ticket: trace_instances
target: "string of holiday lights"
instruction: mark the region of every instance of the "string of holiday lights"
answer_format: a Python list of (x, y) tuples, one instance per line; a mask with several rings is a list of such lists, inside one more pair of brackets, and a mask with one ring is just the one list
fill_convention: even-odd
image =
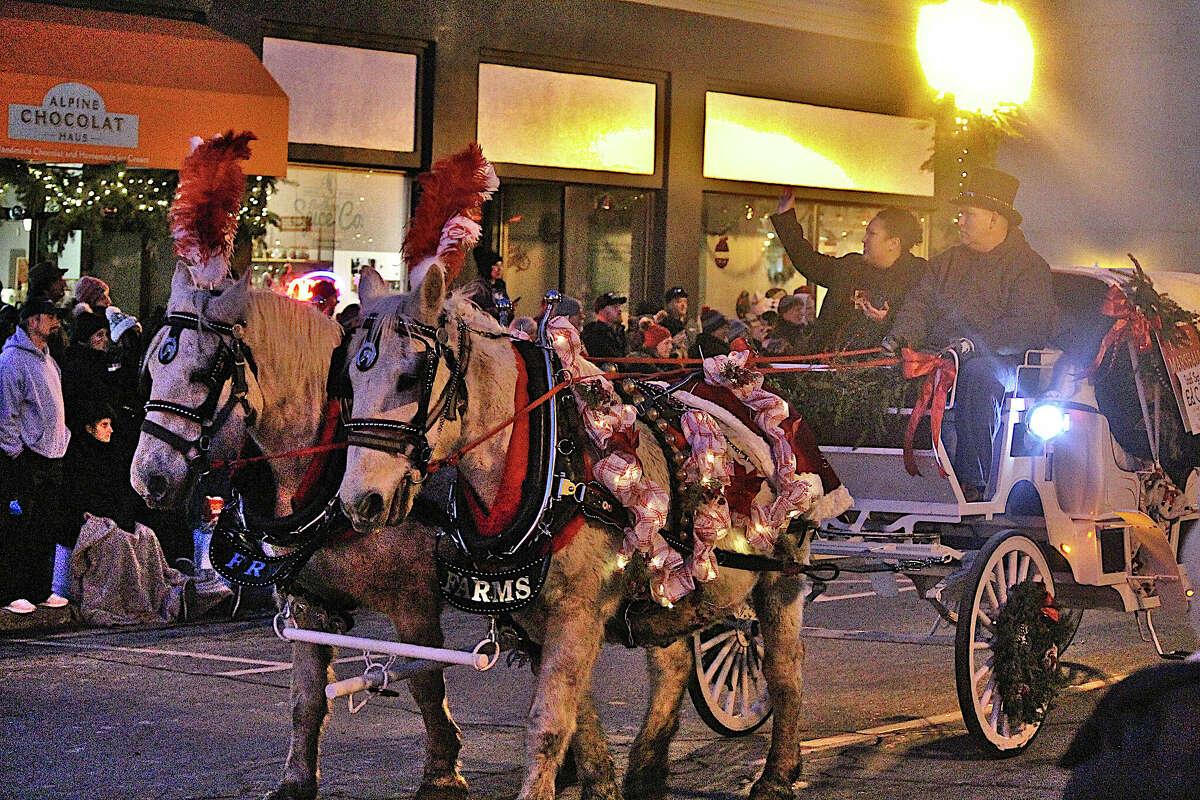
[[(173, 170), (135, 169), (120, 163), (82, 167), (46, 165), (11, 159), (0, 159), (0, 185), (11, 191), (29, 216), (38, 218), (47, 249), (57, 254), (76, 231), (86, 235), (112, 231), (139, 233), (153, 241), (170, 237), (167, 214), (177, 186), (178, 174)], [(263, 176), (248, 176), (243, 204), (239, 214), (237, 241), (249, 241), (266, 233), (268, 225), (278, 224), (278, 216), (267, 209), (268, 201), (275, 188), (276, 178)]]

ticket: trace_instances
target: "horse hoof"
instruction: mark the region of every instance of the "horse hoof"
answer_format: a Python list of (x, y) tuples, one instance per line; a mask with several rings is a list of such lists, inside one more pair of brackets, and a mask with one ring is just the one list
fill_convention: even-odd
[(317, 785), (315, 781), (302, 783), (284, 783), (264, 796), (263, 800), (314, 800), (317, 796)]
[(422, 783), (413, 800), (466, 800), (469, 795), (467, 782), (461, 776), (441, 783)]
[(792, 783), (778, 776), (769, 776), (763, 775), (753, 786), (749, 795), (750, 800), (795, 800), (796, 796)]
[(607, 785), (591, 785), (585, 784), (582, 788), (580, 796), (581, 800), (622, 800), (622, 795), (615, 784)]

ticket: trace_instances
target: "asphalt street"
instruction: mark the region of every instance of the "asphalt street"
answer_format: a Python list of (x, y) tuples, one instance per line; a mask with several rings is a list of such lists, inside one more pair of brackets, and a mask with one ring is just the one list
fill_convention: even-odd
[[(267, 618), (236, 622), (209, 622), (161, 629), (93, 630), (0, 638), (0, 797), (78, 800), (121, 798), (255, 798), (272, 788), (280, 776), (289, 734), (288, 690), (290, 646), (274, 636)], [(1067, 774), (1053, 765), (1108, 682), (1158, 660), (1149, 644), (1141, 642), (1134, 617), (1109, 611), (1089, 611), (1066, 658), (1079, 687), (1064, 693), (1038, 738), (1020, 757), (998, 761), (980, 757), (957, 714), (952, 647), (844, 641), (815, 629), (807, 639), (804, 770), (800, 798), (987, 798), (1058, 798)], [(423, 737), (415, 705), (405, 692), (396, 697), (375, 697), (354, 715), (338, 700), (324, 738), (322, 797), (362, 800), (411, 796), (419, 783)], [(464, 731), (463, 766), (475, 798), (512, 797), (520, 785), (523, 727), (531, 686), (529, 671), (502, 662), (484, 674), (460, 667), (447, 671), (452, 712)], [(763, 763), (771, 727), (735, 740), (714, 734), (689, 707), (672, 750), (672, 797), (717, 799), (744, 797)], [(933, 617), (908, 584), (893, 598), (879, 598), (863, 580), (839, 582), (807, 611), (806, 625), (823, 631), (874, 628), (924, 634)], [(594, 694), (620, 765), (636, 732), (647, 696), (641, 652), (608, 646), (597, 669)], [(451, 644), (469, 649), (485, 634), (481, 620), (452, 612), (445, 619)], [(1179, 608), (1159, 614), (1159, 632), (1174, 648), (1195, 646)], [(387, 635), (386, 619), (363, 614), (354, 635)], [(356, 653), (341, 653), (337, 667), (340, 678), (362, 673), (363, 660)]]

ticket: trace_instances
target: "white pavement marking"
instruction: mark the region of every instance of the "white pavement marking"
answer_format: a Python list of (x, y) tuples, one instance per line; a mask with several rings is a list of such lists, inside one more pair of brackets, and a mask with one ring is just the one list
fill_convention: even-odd
[(84, 649), (133, 653), (139, 654), (184, 657), (225, 662), (262, 665), (274, 667), (290, 668), (291, 664), (279, 661), (227, 656), (189, 651), (90, 644), (75, 642), (68, 642), (22, 639), (14, 639), (9, 641), (23, 644), (72, 649)]
[[(830, 602), (842, 600), (856, 599), (866, 597), (873, 597), (877, 595), (873, 590), (868, 592), (858, 592), (854, 593), (833, 595), (823, 594), (817, 597), (814, 602), (820, 603), (823, 602)], [(898, 592), (915, 591), (916, 586), (903, 586), (898, 588)]]
[[(883, 736), (948, 725), (960, 725), (964, 722), (961, 712), (957, 711), (864, 729), (857, 731), (800, 742), (802, 755), (859, 744), (871, 743)], [(1126, 675), (1115, 675), (1067, 687), (1066, 691), (1077, 693), (1084, 693), (1108, 687), (1123, 679)]]
[[(254, 674), (262, 674), (289, 670), (294, 666), (290, 663), (285, 664), (275, 664), (270, 666), (214, 673), (216, 676), (225, 677), (235, 677)], [(352, 656), (338, 659), (331, 662), (334, 665), (358, 661), (362, 661), (362, 656)]]

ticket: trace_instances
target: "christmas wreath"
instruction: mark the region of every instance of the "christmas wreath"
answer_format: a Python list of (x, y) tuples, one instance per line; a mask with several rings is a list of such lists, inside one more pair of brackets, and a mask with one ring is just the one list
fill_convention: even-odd
[(1066, 646), (1072, 631), (1072, 624), (1066, 612), (1038, 581), (1028, 580), (1009, 588), (1007, 604), (1001, 609), (996, 623), (993, 653), (993, 673), (1005, 715), (1014, 723), (1037, 724), (1043, 719), (1057, 693), (1066, 683), (1065, 671), (1061, 668), (1058, 658), (1060, 649)]

